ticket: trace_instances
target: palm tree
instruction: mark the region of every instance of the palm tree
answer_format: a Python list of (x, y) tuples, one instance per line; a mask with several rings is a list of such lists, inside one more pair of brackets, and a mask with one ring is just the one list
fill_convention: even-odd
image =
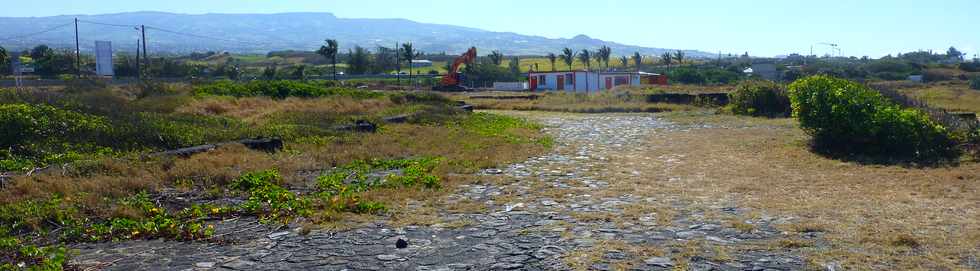
[(586, 67), (586, 70), (591, 70), (591, 62), (593, 53), (587, 49), (583, 49), (578, 55), (578, 57), (581, 62), (585, 63)]
[(551, 65), (551, 69), (553, 72), (557, 69), (555, 69), (555, 64), (558, 56), (553, 53), (549, 53), (547, 56), (547, 58), (549, 61)]
[(502, 53), (500, 51), (494, 50), (489, 56), (489, 57), (491, 61), (494, 65), (501, 65), (502, 61), (504, 57)]
[(413, 69), (412, 60), (413, 62), (415, 55), (416, 57), (416, 53), (413, 47), (412, 43), (404, 43), (406, 44), (402, 44), (402, 52), (400, 52), (404, 55), (401, 57), (405, 58), (408, 63), (409, 71), (409, 72), (410, 79), (413, 73)]
[(330, 60), (333, 68), (333, 80), (337, 80), (336, 76), (337, 74), (336, 68), (337, 56), (338, 50), (339, 50), (337, 41), (333, 39), (327, 39), (324, 46), (321, 46), (317, 53), (321, 55)]
[(678, 64), (683, 64), (683, 60), (685, 56), (685, 55), (681, 50), (677, 50), (675, 54), (674, 53), (674, 58), (677, 60)]
[(564, 48), (562, 53), (560, 57), (563, 61), (563, 62), (567, 64), (569, 68), (569, 71), (571, 71), (575, 56), (575, 53), (569, 48)]
[(611, 48), (608, 47), (604, 45), (599, 49), (597, 56), (596, 54), (597, 60), (597, 61), (601, 60), (605, 65), (605, 68), (608, 69), (611, 56)]
[(635, 52), (632, 58), (633, 62), (634, 61), (637, 71), (639, 71), (640, 67), (642, 64), (642, 56), (639, 52)]
[(621, 56), (619, 59), (622, 65), (624, 70), (628, 69), (629, 63), (629, 57), (625, 56)]
[[(578, 56), (579, 60), (585, 63), (587, 71), (591, 70), (591, 68), (592, 52), (587, 49), (583, 49), (579, 54)], [(589, 82), (588, 80), (589, 76), (587, 72), (586, 77), (586, 89), (588, 92), (589, 86)]]

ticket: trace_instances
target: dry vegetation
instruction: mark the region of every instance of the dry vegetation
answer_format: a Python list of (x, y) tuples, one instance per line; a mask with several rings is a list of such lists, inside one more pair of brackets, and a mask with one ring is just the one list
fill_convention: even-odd
[(931, 83), (916, 83), (905, 81), (895, 81), (874, 83), (870, 84), (873, 86), (890, 88), (925, 102), (931, 106), (941, 108), (950, 111), (980, 112), (980, 90), (970, 89), (969, 82), (965, 81), (954, 80)]
[[(975, 268), (980, 249), (980, 195), (980, 164), (967, 158), (959, 165), (936, 168), (866, 165), (834, 160), (812, 153), (807, 146), (807, 137), (791, 119), (764, 119), (688, 112), (664, 114), (667, 120), (704, 127), (688, 130), (659, 132), (650, 139), (645, 157), (660, 157), (655, 160), (638, 158), (636, 153), (613, 158), (613, 164), (624, 168), (612, 172), (641, 170), (645, 179), (624, 174), (616, 185), (623, 191), (633, 191), (642, 195), (681, 199), (697, 203), (693, 208), (709, 209), (727, 204), (750, 207), (755, 217), (770, 216), (788, 218), (782, 226), (790, 235), (768, 247), (800, 249), (816, 267), (836, 260), (849, 267), (885, 270), (907, 270), (911, 269), (942, 270)], [(827, 246), (815, 246), (794, 237), (806, 232), (821, 232), (829, 241)], [(736, 222), (753, 217), (736, 218)]]
[[(63, 99), (80, 99), (82, 104), (98, 100), (100, 107), (114, 107), (113, 102), (130, 109), (152, 101), (164, 101), (164, 105), (143, 109), (179, 119), (223, 118), (254, 131), (274, 131), (285, 140), (285, 149), (273, 153), (248, 149), (241, 145), (226, 145), (216, 150), (186, 157), (144, 156), (156, 148), (129, 150), (107, 155), (84, 155), (79, 159), (40, 173), (11, 178), (0, 191), (0, 219), (13, 223), (0, 228), (0, 237), (15, 243), (55, 245), (73, 241), (43, 233), (63, 223), (98, 223), (123, 219), (142, 221), (153, 215), (170, 215), (205, 202), (225, 202), (242, 194), (234, 189), (247, 173), (274, 169), (281, 178), (254, 179), (269, 184), (275, 194), (251, 194), (251, 198), (265, 196), (312, 197), (321, 189), (317, 176), (326, 176), (332, 169), (361, 161), (387, 161), (434, 158), (433, 167), (412, 178), (435, 178), (435, 186), (390, 185), (374, 188), (350, 197), (350, 205), (368, 209), (314, 210), (309, 214), (272, 214), (283, 222), (296, 221), (304, 224), (305, 229), (320, 227), (342, 229), (377, 218), (377, 214), (387, 216), (396, 223), (413, 224), (426, 220), (437, 221), (430, 216), (406, 216), (402, 210), (409, 205), (435, 206), (445, 193), (451, 192), (458, 183), (471, 181), (460, 174), (521, 160), (549, 149), (552, 140), (540, 132), (540, 127), (520, 119), (484, 113), (471, 113), (455, 108), (455, 102), (424, 93), (391, 93), (369, 98), (338, 96), (311, 98), (288, 98), (201, 96), (188, 95), (183, 86), (172, 86), (180, 92), (157, 96), (127, 95), (127, 89), (94, 90), (95, 97), (109, 97), (86, 100), (69, 95)], [(411, 113), (406, 123), (381, 124), (375, 133), (335, 132), (330, 127), (357, 119), (366, 119), (378, 124), (381, 117)], [(144, 191), (160, 206), (144, 210), (127, 205), (127, 199), (136, 197)], [(69, 208), (71, 213), (62, 215), (55, 210), (31, 211), (32, 205), (49, 201)], [(175, 132), (181, 133), (193, 128), (205, 133), (220, 133), (225, 127), (215, 126), (191, 126)], [(19, 257), (17, 252), (0, 247), (0, 257)], [(239, 207), (216, 206), (215, 213)], [(110, 236), (114, 239), (139, 238), (135, 232), (132, 236)], [(477, 204), (459, 206), (464, 209), (477, 209)], [(8, 97), (10, 103), (30, 103)], [(285, 124), (291, 129), (270, 129)], [(289, 199), (282, 204), (303, 204)], [(192, 221), (208, 221), (213, 218), (202, 217)], [(29, 92), (37, 97), (42, 92)]]
[[(648, 103), (644, 96), (634, 95), (620, 91), (607, 91), (607, 92), (587, 94), (577, 94), (553, 92), (548, 92), (541, 94), (532, 94), (525, 92), (480, 92), (454, 95), (453, 98), (466, 101), (480, 109), (534, 111), (545, 111), (583, 113), (630, 112), (660, 112), (694, 110), (698, 107), (689, 105), (660, 103)], [(527, 96), (532, 95), (534, 99), (490, 99), (484, 97), (491, 96)], [(471, 98), (475, 96), (485, 98)]]

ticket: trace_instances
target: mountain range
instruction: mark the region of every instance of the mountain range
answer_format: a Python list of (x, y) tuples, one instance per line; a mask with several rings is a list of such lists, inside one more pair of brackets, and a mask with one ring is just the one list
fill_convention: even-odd
[[(68, 15), (44, 17), (0, 17), (0, 46), (15, 49), (24, 49), (43, 43), (56, 48), (75, 48), (74, 21), (78, 17), (79, 43), (83, 52), (92, 52), (96, 40), (112, 41), (115, 50), (134, 50), (140, 35), (138, 25), (145, 25), (148, 50), (152, 53), (182, 53), (208, 51), (246, 53), (263, 53), (282, 50), (315, 50), (328, 38), (339, 40), (342, 53), (356, 45), (371, 49), (380, 46), (393, 47), (396, 43), (413, 42), (415, 49), (428, 53), (458, 54), (475, 45), (482, 56), (496, 49), (507, 55), (544, 55), (548, 53), (559, 53), (562, 48), (594, 50), (603, 45), (611, 47), (614, 55), (631, 55), (634, 51), (646, 55), (657, 55), (677, 49), (656, 48), (628, 45), (591, 38), (585, 35), (557, 39), (506, 32), (498, 32), (452, 25), (422, 23), (403, 19), (363, 19), (339, 18), (330, 13), (227, 14), (203, 14), (197, 15), (155, 12), (132, 12), (124, 13), (93, 15)], [(690, 57), (710, 57), (714, 54), (693, 50), (682, 50)]]

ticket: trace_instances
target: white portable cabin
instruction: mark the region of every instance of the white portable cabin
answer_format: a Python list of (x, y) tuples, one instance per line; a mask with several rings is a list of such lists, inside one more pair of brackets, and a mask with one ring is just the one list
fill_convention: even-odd
[(584, 71), (558, 71), (554, 72), (528, 72), (529, 89), (532, 91), (553, 91), (586, 92), (594, 92), (611, 89), (617, 86), (625, 85), (636, 86), (640, 86), (642, 81), (641, 78), (645, 74), (636, 72), (606, 72)]

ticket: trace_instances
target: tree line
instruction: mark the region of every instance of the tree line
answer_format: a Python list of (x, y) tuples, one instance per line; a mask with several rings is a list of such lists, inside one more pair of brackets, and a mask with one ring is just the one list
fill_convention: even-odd
[[(980, 72), (980, 59), (967, 60), (964, 53), (952, 46), (945, 52), (919, 51), (886, 56), (879, 59), (848, 57), (822, 57), (793, 54), (783, 58), (766, 58), (750, 57), (748, 52), (740, 56), (720, 57), (716, 60), (706, 59), (690, 60), (683, 51), (665, 52), (659, 56), (643, 56), (638, 52), (613, 58), (612, 48), (602, 46), (595, 50), (583, 49), (578, 51), (568, 48), (544, 56), (551, 65), (550, 70), (556, 71), (560, 68), (575, 69), (578, 62), (587, 70), (609, 70), (612, 62), (617, 60), (619, 69), (667, 74), (674, 82), (694, 84), (727, 84), (746, 78), (743, 70), (757, 63), (775, 64), (783, 81), (790, 81), (807, 75), (824, 74), (855, 80), (904, 80), (910, 75), (924, 75), (928, 81), (949, 79), (949, 75), (935, 72), (931, 67), (948, 66), (970, 72)], [(117, 77), (135, 77), (141, 70), (144, 75), (173, 78), (286, 79), (303, 79), (315, 75), (335, 78), (340, 73), (356, 75), (396, 72), (419, 73), (411, 64), (413, 60), (426, 58), (446, 60), (448, 66), (455, 56), (445, 54), (427, 54), (416, 49), (412, 43), (397, 44), (392, 47), (379, 46), (372, 49), (356, 46), (342, 52), (338, 40), (328, 39), (314, 52), (285, 51), (268, 53), (267, 57), (280, 56), (284, 58), (303, 57), (303, 64), (247, 64), (241, 57), (219, 52), (192, 53), (184, 56), (167, 56), (157, 55), (142, 59), (138, 67), (136, 56), (126, 53), (115, 53), (114, 68)], [(35, 68), (34, 74), (48, 78), (75, 73), (75, 55), (73, 51), (52, 48), (46, 45), (40, 45), (15, 53), (0, 46), (0, 75), (12, 73), (10, 63), (16, 54), (25, 64)], [(515, 56), (506, 56), (499, 51), (492, 51), (461, 70), (466, 80), (491, 81), (514, 81), (523, 79), (522, 58)], [(89, 55), (81, 55), (82, 74), (91, 74), (95, 69), (94, 58)], [(535, 64), (528, 69), (541, 71)], [(428, 69), (430, 73), (438, 73), (433, 69)]]

